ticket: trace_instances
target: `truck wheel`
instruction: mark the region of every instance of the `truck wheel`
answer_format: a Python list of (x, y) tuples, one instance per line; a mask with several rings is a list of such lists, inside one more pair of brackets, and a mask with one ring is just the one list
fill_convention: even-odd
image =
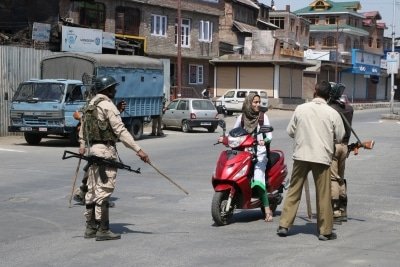
[(131, 124), (130, 127), (130, 132), (132, 136), (133, 136), (135, 140), (138, 140), (142, 138), (143, 132), (143, 125), (142, 121), (138, 119), (134, 119)]
[(187, 120), (184, 120), (182, 123), (182, 131), (186, 133), (191, 131), (192, 130)]
[(31, 133), (24, 133), (24, 135), (26, 142), (30, 145), (38, 145), (40, 142), (42, 138), (43, 137), (37, 134)]

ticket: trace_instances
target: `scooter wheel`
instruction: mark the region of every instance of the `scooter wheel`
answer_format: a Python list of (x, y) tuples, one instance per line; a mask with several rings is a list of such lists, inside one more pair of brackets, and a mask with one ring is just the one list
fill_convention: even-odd
[(229, 224), (233, 216), (233, 208), (231, 208), (227, 213), (226, 211), (226, 207), (228, 200), (229, 195), (229, 191), (223, 191), (221, 192), (215, 192), (214, 196), (213, 196), (211, 208), (212, 217), (214, 221), (217, 226), (223, 226)]

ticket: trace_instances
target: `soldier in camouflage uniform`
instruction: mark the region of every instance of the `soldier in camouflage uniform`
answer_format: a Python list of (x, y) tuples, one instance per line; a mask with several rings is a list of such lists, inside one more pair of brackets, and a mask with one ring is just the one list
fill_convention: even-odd
[[(85, 196), (88, 190), (87, 182), (89, 173), (88, 174), (89, 165), (87, 164), (83, 167), (84, 173), (81, 183), (80, 187), (77, 188), (74, 192), (73, 199), (80, 205), (85, 205)], [(121, 100), (116, 106), (120, 113), (121, 113), (125, 110), (126, 106), (126, 104), (125, 100)], [(80, 129), (81, 121), (81, 113), (77, 110), (73, 115), (75, 119), (80, 121), (78, 124), (78, 129)], [(113, 201), (109, 200), (109, 207), (112, 208), (116, 205)]]
[[(80, 146), (79, 151), (80, 154), (85, 154), (88, 147), (89, 155), (93, 155), (110, 159), (117, 160), (116, 142), (118, 139), (127, 147), (135, 151), (137, 156), (141, 158), (144, 162), (150, 162), (149, 157), (134, 140), (132, 136), (123, 124), (119, 111), (112, 101), (116, 92), (116, 87), (118, 84), (114, 78), (109, 76), (96, 77), (95, 88), (96, 95), (91, 99), (83, 114), (82, 126), (79, 133)], [(93, 164), (89, 167), (87, 184), (88, 190), (85, 196), (86, 209), (85, 213), (86, 223), (85, 238), (96, 238), (97, 241), (119, 239), (121, 236), (110, 231), (109, 226), (109, 199), (115, 188), (117, 169), (107, 166)]]

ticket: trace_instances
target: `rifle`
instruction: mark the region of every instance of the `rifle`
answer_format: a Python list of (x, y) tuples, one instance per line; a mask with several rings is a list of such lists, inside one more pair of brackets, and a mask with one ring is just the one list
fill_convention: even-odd
[[(65, 150), (62, 158), (63, 160), (74, 157), (77, 158), (87, 161), (89, 166), (93, 164), (120, 169), (126, 170), (131, 172), (140, 173), (140, 168), (139, 168), (135, 170), (131, 168), (131, 166), (126, 165), (121, 162), (116, 161), (111, 159), (108, 159), (100, 157), (93, 155), (87, 156), (77, 153)], [(66, 155), (69, 154), (69, 156)]]
[(375, 141), (371, 140), (365, 141), (366, 142), (361, 142), (361, 141), (355, 132), (351, 125), (346, 118), (341, 112), (338, 112), (342, 118), (342, 119), (347, 126), (349, 127), (356, 138), (357, 140), (357, 142), (349, 144), (348, 147), (347, 158), (352, 150), (353, 152), (354, 150), (354, 155), (358, 155), (358, 152), (359, 148), (363, 147), (365, 149), (372, 149), (374, 145)]
[(347, 158), (352, 150), (353, 152), (354, 150), (354, 155), (358, 155), (359, 148), (370, 149), (372, 149), (374, 147), (374, 143), (376, 143), (372, 140), (367, 140), (369, 141), (362, 142), (358, 141), (350, 144), (348, 146)]

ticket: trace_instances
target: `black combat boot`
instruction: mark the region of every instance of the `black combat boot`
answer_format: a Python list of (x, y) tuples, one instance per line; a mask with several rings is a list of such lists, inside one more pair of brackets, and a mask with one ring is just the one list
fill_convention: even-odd
[(347, 217), (347, 200), (348, 202), (347, 196), (340, 196), (339, 199), (339, 207), (341, 211), (341, 221), (343, 222), (347, 222), (348, 218)]
[(114, 240), (122, 238), (120, 234), (116, 234), (110, 231), (109, 226), (109, 204), (107, 200), (102, 202), (101, 207), (101, 218), (98, 230), (96, 233), (96, 241)]
[(339, 207), (340, 200), (338, 199), (332, 199), (331, 202), (332, 202), (333, 216), (333, 223), (337, 225), (341, 225), (342, 224), (340, 208)]
[(95, 219), (95, 204), (93, 203), (86, 205), (86, 209), (88, 214), (86, 218), (87, 219), (86, 224), (86, 229), (84, 234), (84, 238), (92, 238), (96, 237), (97, 227), (97, 225)]

